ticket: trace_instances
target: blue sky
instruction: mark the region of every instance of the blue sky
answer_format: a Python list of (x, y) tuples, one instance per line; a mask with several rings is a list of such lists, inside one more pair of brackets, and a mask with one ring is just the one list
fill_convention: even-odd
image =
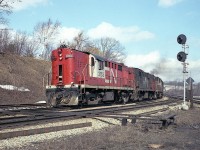
[(177, 43), (176, 39), (179, 34), (185, 34), (187, 37), (187, 43), (189, 47), (188, 63), (190, 64), (188, 69), (195, 81), (200, 81), (199, 72), (200, 74), (200, 60), (198, 51), (200, 50), (200, 9), (199, 4), (200, 0), (22, 0), (22, 2), (14, 5), (14, 13), (7, 17), (10, 19), (9, 28), (18, 31), (25, 31), (31, 34), (35, 25), (39, 22), (45, 21), (49, 18), (60, 21), (62, 25), (58, 39), (63, 41), (72, 39), (79, 31), (83, 31), (92, 39), (108, 36), (119, 40), (126, 49), (127, 56), (126, 65), (134, 67), (139, 67), (148, 72), (155, 68), (159, 68), (159, 72), (157, 75), (162, 77), (165, 80), (182, 80), (182, 64), (176, 60), (176, 56), (179, 51), (181, 51), (181, 46)]

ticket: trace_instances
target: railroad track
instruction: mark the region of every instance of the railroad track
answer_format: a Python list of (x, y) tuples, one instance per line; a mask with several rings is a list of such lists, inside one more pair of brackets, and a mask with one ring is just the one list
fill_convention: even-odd
[(23, 123), (27, 124), (30, 122), (34, 122), (50, 120), (63, 118), (68, 119), (75, 119), (84, 117), (88, 117), (97, 116), (101, 114), (110, 113), (121, 112), (126, 111), (139, 109), (147, 107), (151, 107), (161, 105), (166, 105), (174, 102), (174, 100), (169, 100), (165, 101), (147, 101), (135, 104), (136, 103), (124, 105), (118, 105), (102, 107), (97, 107), (81, 109), (73, 110), (55, 109), (45, 108), (31, 109), (13, 110), (7, 111), (3, 111), (0, 119), (0, 128), (4, 128), (7, 126), (11, 127)]
[[(55, 109), (44, 108), (34, 109), (35, 110), (29, 109), (7, 111), (3, 112), (3, 115), (0, 115), (0, 129), (2, 130), (11, 129), (23, 126), (30, 126), (38, 124), (43, 124), (65, 120), (73, 120), (81, 118), (88, 118), (99, 117), (112, 114), (118, 114), (122, 112), (138, 110), (139, 109), (143, 109), (148, 107), (152, 107), (162, 105), (168, 105), (174, 103), (178, 101), (170, 100), (163, 101), (165, 100), (161, 101), (147, 101), (143, 102), (124, 105), (118, 105), (102, 107), (87, 108), (75, 110)], [(11, 132), (0, 134), (2, 138), (12, 137), (13, 135), (17, 136), (18, 135), (24, 135), (24, 131), (18, 131), (14, 133)], [(71, 129), (74, 128), (72, 124), (71, 126), (59, 127), (53, 127), (47, 130), (50, 132), (57, 130)], [(38, 132), (37, 130), (27, 131), (27, 132), (32, 134), (43, 133), (43, 130), (46, 132), (46, 129), (41, 129)], [(91, 126), (91, 122), (86, 124), (73, 125), (76, 127), (80, 127)], [(158, 110), (158, 111), (162, 111), (163, 110)], [(157, 111), (154, 111), (154, 113), (157, 112)], [(8, 113), (8, 115), (5, 114)]]
[[(183, 96), (181, 95), (166, 95), (167, 97), (172, 98), (179, 100), (183, 100)], [(200, 97), (195, 97), (194, 95), (193, 99), (193, 103), (198, 104), (200, 104)]]
[(124, 105), (118, 105), (102, 107), (96, 107), (80, 109), (70, 110), (68, 108), (64, 109), (56, 108), (38, 108), (32, 109), (8, 110), (1, 111), (1, 116), (0, 125), (1, 129), (3, 125), (8, 125), (25, 122), (31, 122), (43, 120), (47, 120), (59, 118), (77, 118), (95, 115), (98, 115), (102, 113), (119, 112), (135, 109), (138, 109), (146, 107), (150, 107), (154, 106), (168, 104), (172, 102), (169, 100), (167, 101), (158, 101), (160, 102), (152, 101), (148, 101)]

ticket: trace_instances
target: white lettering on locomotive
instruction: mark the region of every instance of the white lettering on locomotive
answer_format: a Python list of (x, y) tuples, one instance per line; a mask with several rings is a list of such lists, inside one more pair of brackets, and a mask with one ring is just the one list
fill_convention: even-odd
[(105, 67), (105, 71), (109, 71), (109, 79), (106, 79), (105, 77), (105, 83), (110, 83), (115, 82), (113, 83), (117, 84), (117, 71), (115, 68), (115, 74), (112, 68)]
[(101, 70), (103, 71), (98, 71), (98, 75), (96, 75), (100, 78), (105, 78), (105, 70)]

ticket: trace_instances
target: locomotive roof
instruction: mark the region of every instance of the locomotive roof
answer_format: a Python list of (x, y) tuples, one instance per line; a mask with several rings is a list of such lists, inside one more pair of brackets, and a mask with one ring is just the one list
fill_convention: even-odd
[(95, 58), (101, 61), (105, 61), (107, 60), (103, 57), (99, 56), (95, 54), (89, 53), (92, 54), (94, 57), (95, 55)]
[[(85, 51), (80, 51), (87, 54), (91, 54), (95, 56), (96, 59), (103, 61), (107, 61), (116, 63), (121, 65), (125, 65), (123, 63), (119, 63), (111, 60), (109, 60), (103, 57), (93, 53)], [(73, 50), (75, 50), (74, 48)], [(79, 51), (78, 49), (77, 51)]]
[[(76, 51), (81, 52), (87, 54), (91, 54), (92, 55), (97, 59), (101, 61), (107, 61), (116, 63), (118, 63), (111, 60), (109, 60), (103, 57), (93, 53), (85, 51), (81, 51), (76, 49), (72, 49), (67, 47), (58, 47), (60, 48), (56, 49), (57, 50), (61, 48), (66, 48)], [(123, 63), (119, 63), (117, 64), (124, 65)]]
[[(76, 49), (71, 49), (72, 50), (78, 51), (86, 54), (90, 54), (93, 55), (97, 59), (101, 61), (109, 61), (109, 62), (114, 62), (115, 61), (109, 60), (105, 58), (96, 54), (94, 54), (90, 52), (87, 52), (87, 51), (81, 51)], [(59, 49), (59, 48), (68, 48), (67, 46), (64, 45), (64, 46), (61, 46), (58, 48)], [(118, 63), (118, 64), (120, 64), (120, 65), (125, 65), (123, 63)], [(116, 61), (115, 63), (117, 63)], [(69, 48), (70, 49), (70, 48)]]
[[(111, 60), (109, 60), (105, 58), (98, 55), (94, 54), (90, 52), (77, 50), (78, 49), (73, 49), (69, 48), (65, 45), (62, 45), (58, 48), (54, 50), (57, 50), (61, 48), (66, 48), (77, 51), (87, 54), (91, 54), (92, 55), (97, 59), (101, 61), (107, 61), (116, 63), (120, 65), (125, 66), (123, 63), (118, 63)], [(140, 71), (145, 73), (145, 74), (149, 76), (153, 76), (157, 79), (159, 79), (163, 82), (161, 78), (154, 75), (150, 73), (148, 73), (139, 68), (131, 67), (126, 66), (126, 67), (136, 70), (140, 70)]]

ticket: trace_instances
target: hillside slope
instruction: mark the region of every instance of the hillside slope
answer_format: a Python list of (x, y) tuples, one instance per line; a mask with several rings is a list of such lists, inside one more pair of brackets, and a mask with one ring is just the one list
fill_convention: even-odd
[[(45, 100), (46, 98), (45, 93), (45, 89), (43, 86), (43, 78), (49, 71), (51, 67), (51, 63), (47, 61), (35, 59), (34, 58), (17, 56), (18, 55), (4, 54), (5, 55), (0, 54), (0, 104), (9, 104), (30, 103), (34, 103), (41, 100)], [(26, 91), (21, 91), (21, 89), (26, 89)], [(16, 88), (13, 91), (13, 87), (18, 87)]]

